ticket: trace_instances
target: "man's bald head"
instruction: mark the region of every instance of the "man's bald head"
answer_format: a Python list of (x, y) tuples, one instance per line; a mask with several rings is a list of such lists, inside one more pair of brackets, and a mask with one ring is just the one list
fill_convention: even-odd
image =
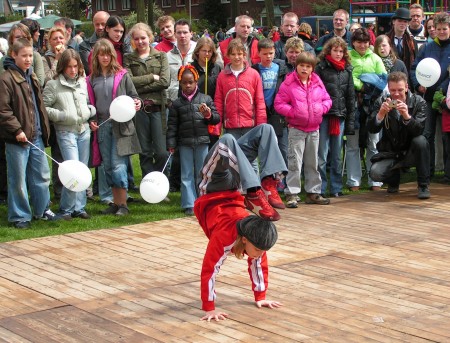
[(108, 19), (110, 16), (110, 14), (104, 11), (98, 11), (93, 17), (93, 19), (92, 19), (96, 35), (99, 37), (103, 36), (103, 33), (105, 29), (106, 23)]

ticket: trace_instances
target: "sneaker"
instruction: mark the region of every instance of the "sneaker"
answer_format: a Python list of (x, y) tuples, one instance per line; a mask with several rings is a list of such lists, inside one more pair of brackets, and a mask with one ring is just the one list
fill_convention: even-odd
[(253, 193), (249, 193), (245, 196), (245, 200), (244, 202), (248, 210), (252, 211), (252, 212), (261, 217), (267, 220), (276, 221), (280, 219), (280, 215), (269, 203), (263, 191), (264, 190), (259, 189), (259, 190)]
[(109, 203), (108, 208), (105, 209), (100, 212), (100, 213), (105, 215), (112, 214), (116, 214), (119, 208), (116, 204), (112, 203)]
[(297, 208), (298, 206), (297, 195), (286, 195), (286, 207), (289, 208)]
[(13, 226), (18, 229), (26, 229), (30, 227), (31, 225), (30, 221), (17, 221), (13, 223)]
[(127, 206), (123, 205), (119, 205), (118, 208), (118, 209), (115, 214), (117, 216), (124, 216), (129, 214), (130, 212)]
[(276, 180), (269, 176), (270, 177), (266, 177), (262, 180), (261, 185), (262, 189), (267, 197), (269, 203), (272, 207), (280, 209), (285, 209), (286, 207), (279, 195), (277, 189), (278, 180)]
[(342, 197), (345, 195), (341, 192), (336, 192), (338, 193), (333, 193), (329, 195), (332, 197)]
[(430, 192), (428, 186), (429, 185), (422, 185), (418, 187), (418, 196), (417, 194), (418, 199), (426, 199), (430, 198)]
[(71, 214), (64, 213), (60, 213), (56, 214), (52, 211), (49, 209), (47, 209), (43, 214), (41, 217), (34, 217), (37, 219), (47, 221), (69, 220), (71, 220), (72, 219), (70, 215)]
[(90, 219), (90, 215), (86, 212), (84, 211), (80, 212), (82, 211), (76, 211), (72, 213), (71, 216), (73, 218)]
[(330, 202), (330, 200), (321, 196), (320, 194), (308, 194), (306, 197), (306, 204), (313, 204), (324, 205), (328, 205)]
[(388, 183), (387, 193), (392, 193), (390, 194), (397, 193), (399, 192), (399, 187), (398, 183), (397, 185), (389, 185)]
[(189, 216), (193, 216), (194, 214), (193, 208), (186, 208), (184, 212), (185, 214), (185, 215)]

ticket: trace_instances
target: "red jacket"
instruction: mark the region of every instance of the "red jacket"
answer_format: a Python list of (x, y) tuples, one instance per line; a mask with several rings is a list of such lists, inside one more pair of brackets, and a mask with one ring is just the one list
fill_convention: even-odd
[(263, 123), (267, 123), (267, 117), (261, 77), (257, 71), (249, 67), (247, 63), (245, 62), (243, 71), (237, 77), (233, 74), (229, 65), (220, 73), (217, 79), (215, 96), (214, 100), (217, 109), (221, 117), (221, 122), (225, 129), (244, 128), (251, 128)]
[[(249, 37), (250, 42), (249, 46), (251, 63), (252, 65), (255, 64), (259, 63), (261, 61), (259, 55), (257, 46), (258, 44), (258, 40), (254, 37)], [(222, 58), (223, 56), (224, 66), (226, 66), (229, 62), (230, 64), (230, 60), (227, 56), (227, 52), (228, 46), (231, 40), (235, 38), (235, 32), (232, 37), (230, 37), (223, 41), (219, 43), (219, 47), (221, 52)]]
[(172, 50), (174, 46), (174, 42), (170, 41), (167, 39), (163, 37), (162, 36), (162, 41), (155, 46), (155, 49), (162, 52), (166, 52), (166, 53)]
[[(199, 223), (209, 240), (203, 261), (201, 276), (201, 289), (202, 309), (205, 311), (211, 311), (215, 309), (214, 302), (216, 298), (215, 289), (215, 278), (228, 255), (233, 252), (233, 247), (237, 237), (237, 231), (236, 222), (249, 215), (245, 208), (244, 201), (244, 197), (237, 191), (213, 192), (200, 197), (195, 201), (194, 211)], [(257, 259), (248, 258), (248, 271), (252, 284), (255, 301), (264, 300), (266, 295), (266, 291), (268, 286), (268, 266), (266, 252), (261, 257)]]

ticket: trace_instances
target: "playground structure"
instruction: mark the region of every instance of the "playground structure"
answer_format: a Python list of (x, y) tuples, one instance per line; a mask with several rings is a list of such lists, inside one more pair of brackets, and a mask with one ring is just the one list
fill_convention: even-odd
[(424, 8), (424, 12), (426, 17), (438, 12), (449, 12), (448, 4), (448, 0), (379, 0), (371, 0), (367, 1), (359, 0), (350, 0), (350, 18), (351, 22), (359, 22), (363, 24), (375, 21), (375, 25), (382, 23), (384, 24), (389, 23), (390, 19), (393, 15), (396, 9), (400, 7), (404, 7), (409, 8), (410, 5), (414, 3), (419, 3)]

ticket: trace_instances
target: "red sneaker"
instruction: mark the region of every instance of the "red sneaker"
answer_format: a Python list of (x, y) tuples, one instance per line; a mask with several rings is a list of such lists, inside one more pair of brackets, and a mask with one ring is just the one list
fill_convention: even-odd
[(248, 193), (245, 197), (245, 204), (247, 209), (251, 211), (257, 215), (267, 220), (276, 221), (280, 219), (280, 215), (269, 203), (263, 191), (261, 189), (254, 193)]
[(262, 188), (264, 192), (267, 197), (269, 203), (272, 207), (280, 209), (285, 209), (286, 207), (279, 195), (277, 189), (278, 180), (276, 180), (269, 176), (264, 178), (261, 183)]

